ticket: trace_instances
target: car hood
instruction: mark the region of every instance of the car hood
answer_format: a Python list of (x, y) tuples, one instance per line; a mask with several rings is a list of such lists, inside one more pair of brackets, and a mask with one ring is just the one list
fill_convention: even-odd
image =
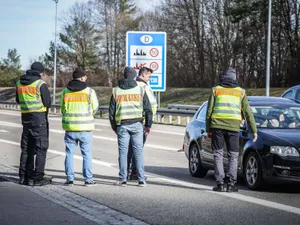
[(298, 148), (300, 148), (300, 130), (298, 129), (258, 129), (258, 135), (265, 145), (274, 146), (274, 145), (283, 146), (292, 146)]

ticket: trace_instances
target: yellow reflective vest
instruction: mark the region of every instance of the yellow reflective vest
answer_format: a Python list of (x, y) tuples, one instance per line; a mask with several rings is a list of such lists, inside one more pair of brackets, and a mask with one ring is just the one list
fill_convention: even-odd
[(17, 83), (17, 92), (20, 106), (22, 114), (26, 113), (37, 112), (45, 112), (48, 110), (47, 109), (43, 104), (41, 96), (40, 89), (41, 85), (45, 83), (43, 80), (40, 79), (28, 85), (23, 85), (19, 80)]
[(213, 88), (213, 92), (215, 97), (215, 101), (213, 111), (211, 118), (214, 119), (225, 119), (240, 120), (242, 119), (241, 114), (241, 105), (242, 97), (243, 99), (245, 93), (244, 89), (240, 88), (241, 87), (231, 88), (225, 88), (221, 86), (215, 86), (217, 87)]
[(74, 92), (69, 90), (68, 88), (65, 88), (61, 94), (60, 101), (61, 108), (62, 114), (62, 128), (67, 131), (90, 131), (94, 129), (94, 117), (93, 115), (97, 112), (99, 104), (95, 91), (88, 87), (82, 90)]
[(154, 118), (156, 115), (158, 105), (154, 94), (150, 86), (141, 81), (137, 81), (137, 84), (142, 87), (145, 91), (147, 95), (151, 105), (153, 116)]
[(120, 87), (116, 87), (112, 89), (114, 99), (116, 103), (116, 106), (115, 119), (118, 126), (120, 124), (122, 120), (134, 119), (143, 118), (143, 105), (144, 89), (138, 85), (136, 87), (129, 89), (121, 89)]

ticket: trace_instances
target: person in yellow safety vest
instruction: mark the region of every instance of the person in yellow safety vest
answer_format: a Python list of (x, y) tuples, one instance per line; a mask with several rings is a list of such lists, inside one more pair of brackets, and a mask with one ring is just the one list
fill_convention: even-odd
[[(156, 98), (151, 88), (148, 84), (148, 83), (153, 72), (153, 70), (147, 67), (143, 67), (139, 69), (138, 77), (136, 79), (137, 84), (143, 88), (146, 92), (150, 102), (152, 110), (153, 115), (153, 119), (154, 119), (157, 111), (157, 106), (158, 106)], [(136, 165), (135, 161), (134, 161), (132, 148), (130, 143), (129, 147), (128, 156), (128, 174), (130, 175), (127, 177), (131, 180), (137, 180)], [(147, 136), (149, 133), (144, 129), (143, 141), (143, 145), (145, 144)]]
[(62, 127), (65, 131), (65, 136), (64, 138), (66, 146), (65, 171), (67, 178), (65, 185), (68, 186), (73, 186), (75, 177), (74, 172), (74, 162), (73, 164), (74, 153), (78, 145), (79, 144), (83, 158), (83, 162), (82, 171), (84, 179), (84, 186), (93, 186), (97, 183), (93, 180), (92, 165), (92, 131), (94, 128), (94, 115), (97, 111), (99, 105), (96, 93), (92, 88), (87, 87), (86, 81), (87, 77), (86, 73), (80, 68), (76, 68), (73, 73), (73, 80), (70, 81), (67, 86), (62, 92), (60, 98), (60, 102), (62, 114)]
[[(45, 71), (43, 64), (39, 62), (35, 62), (31, 65), (31, 69), (26, 71), (26, 74), (21, 77), (16, 86), (16, 102), (20, 105), (21, 111), (21, 116), (23, 128), (21, 143), (21, 153), (19, 171), (19, 178), (20, 176), (19, 184), (26, 185), (34, 185), (39, 186), (46, 185), (51, 183), (51, 179), (45, 179), (44, 174), (46, 160), (46, 156), (49, 144), (48, 110), (51, 106), (50, 94), (46, 83), (41, 78), (41, 76)], [(37, 156), (34, 162), (34, 155)]]
[(117, 135), (118, 140), (119, 162), (119, 179), (115, 185), (126, 186), (127, 176), (127, 159), (129, 144), (131, 140), (137, 171), (138, 181), (138, 185), (142, 187), (146, 186), (144, 171), (143, 144), (143, 121), (145, 116), (145, 129), (149, 134), (153, 116), (150, 102), (144, 88), (138, 86), (135, 80), (136, 72), (132, 67), (126, 67), (124, 70), (124, 79), (119, 81), (118, 86), (112, 89), (112, 94), (109, 109), (109, 118), (112, 128)]
[[(214, 168), (217, 186), (213, 188), (213, 191), (224, 192), (224, 191), (231, 192), (237, 192), (238, 188), (236, 187), (237, 177), (237, 173), (238, 157), (240, 149), (239, 144), (239, 139), (240, 123), (242, 119), (242, 113), (244, 113), (247, 122), (252, 130), (253, 136), (253, 141), (255, 142), (257, 138), (257, 130), (255, 120), (247, 99), (246, 93), (244, 89), (240, 88), (237, 82), (235, 69), (229, 67), (223, 76), (220, 77), (220, 82), (218, 86), (212, 88), (212, 92), (208, 102), (206, 117), (206, 129), (208, 136), (212, 138), (212, 144), (211, 142), (214, 160)], [(225, 175), (223, 165), (223, 154), (224, 142), (227, 146), (228, 156), (228, 169), (227, 174), (228, 182), (226, 190), (224, 187), (224, 181)]]

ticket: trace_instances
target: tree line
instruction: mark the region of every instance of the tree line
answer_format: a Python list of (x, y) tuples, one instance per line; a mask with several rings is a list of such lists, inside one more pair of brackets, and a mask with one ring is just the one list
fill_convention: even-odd
[[(164, 0), (157, 8), (144, 11), (138, 9), (133, 0), (92, 0), (87, 3), (75, 3), (66, 14), (60, 16), (61, 27), (59, 33), (57, 48), (57, 85), (62, 86), (66, 85), (74, 68), (79, 66), (88, 72), (90, 85), (114, 86), (122, 76), (122, 72), (125, 65), (126, 43), (126, 31), (165, 31), (167, 35), (167, 87), (210, 87), (218, 82), (218, 78), (229, 65), (237, 69), (239, 83), (244, 87), (260, 88), (265, 86), (268, 14), (268, 0)], [(271, 87), (283, 87), (295, 85), (300, 83), (300, 41), (299, 30), (300, 2), (296, 0), (272, 0), (271, 62)], [(9, 85), (9, 80), (19, 76), (20, 63), (18, 64), (19, 57), (15, 49), (9, 49), (8, 59), (0, 60), (0, 86)], [(54, 70), (54, 43), (51, 42), (47, 53), (40, 56), (38, 60), (42, 61), (46, 66), (48, 75), (52, 75)]]

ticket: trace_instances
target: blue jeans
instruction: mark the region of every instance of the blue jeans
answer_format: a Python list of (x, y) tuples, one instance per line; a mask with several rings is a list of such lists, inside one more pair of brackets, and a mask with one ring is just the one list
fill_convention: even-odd
[(93, 179), (92, 168), (92, 133), (91, 131), (85, 132), (70, 132), (66, 131), (64, 141), (65, 139), (66, 148), (65, 169), (68, 181), (73, 181), (75, 177), (74, 172), (74, 153), (78, 145), (79, 144), (81, 151), (81, 152), (83, 159), (82, 171), (83, 175), (85, 181), (92, 181)]
[(127, 161), (128, 149), (130, 140), (131, 140), (134, 157), (136, 164), (138, 180), (140, 181), (144, 181), (145, 180), (144, 175), (144, 169), (143, 146), (143, 126), (140, 122), (136, 122), (136, 123), (128, 125), (121, 125), (117, 127), (117, 131), (119, 152), (119, 178), (121, 182), (126, 181), (127, 175)]

